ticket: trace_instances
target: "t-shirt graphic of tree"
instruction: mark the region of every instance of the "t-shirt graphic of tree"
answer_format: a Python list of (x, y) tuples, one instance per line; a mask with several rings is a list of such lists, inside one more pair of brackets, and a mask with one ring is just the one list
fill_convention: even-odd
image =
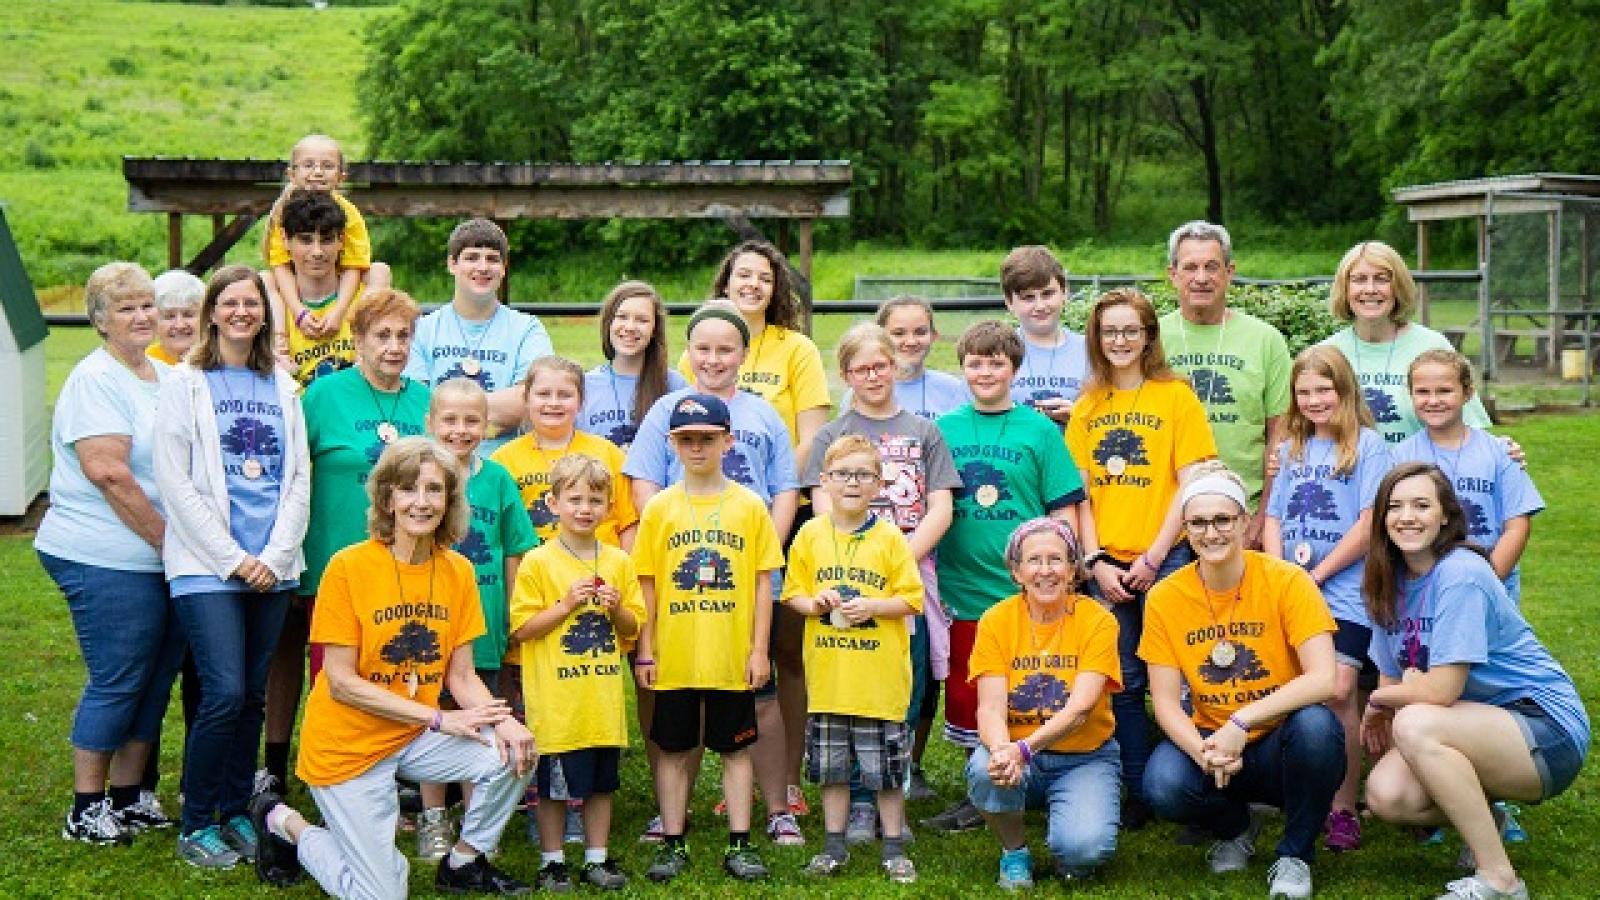
[(1028, 402), (1033, 405), (1037, 405), (1043, 401), (1057, 399), (1062, 397), (1060, 392), (1054, 389), (1044, 388), (1046, 389), (1035, 390), (1031, 394)]
[(722, 460), (722, 470), (726, 477), (748, 488), (755, 481), (748, 461), (741, 451), (736, 447), (727, 451)]
[(1412, 631), (1403, 639), (1397, 660), (1398, 666), (1402, 671), (1407, 668), (1414, 668), (1425, 673), (1429, 671), (1429, 647), (1422, 642), (1418, 633)]
[(307, 386), (317, 379), (349, 367), (350, 363), (338, 357), (325, 357), (314, 366), (307, 382)]
[(1293, 519), (1297, 518), (1303, 525), (1308, 515), (1314, 519), (1326, 521), (1337, 519), (1336, 502), (1333, 493), (1315, 481), (1306, 481), (1296, 486), (1287, 504), (1287, 517)]
[(273, 429), (258, 419), (247, 416), (238, 416), (225, 434), (220, 437), (221, 448), (228, 453), (244, 456), (267, 457), (276, 456), (280, 451), (279, 441)]
[(375, 466), (387, 446), (381, 439), (377, 439), (374, 435), (374, 443), (367, 448), (366, 455), (368, 463)]
[[(626, 447), (632, 443), (637, 433), (637, 425), (630, 422), (625, 422), (613, 426), (607, 434), (606, 439), (611, 443), (620, 447)], [(726, 469), (726, 461), (723, 465)]]
[(456, 378), (467, 378), (476, 382), (486, 390), (493, 390), (493, 379), (486, 369), (480, 367), (479, 372), (470, 375), (463, 370), (461, 362), (457, 362), (443, 374), (437, 378), (435, 384), (441, 384)]
[(608, 617), (598, 612), (587, 611), (578, 615), (573, 623), (561, 637), (560, 644), (566, 654), (574, 656), (586, 655), (592, 658), (615, 652), (617, 648), (614, 629)]
[(485, 537), (477, 528), (473, 527), (457, 545), (456, 550), (475, 565), (482, 565), (491, 562), (493, 557), (492, 551)]
[(401, 628), (381, 649), (380, 656), (386, 662), (395, 666), (401, 666), (409, 662), (418, 665), (425, 665), (439, 661), (442, 657), (438, 634), (419, 620), (409, 620)]
[[(730, 561), (719, 553), (709, 548), (699, 547), (687, 554), (674, 571), (672, 575), (673, 583), (679, 590), (703, 592), (707, 589), (720, 590), (732, 590), (734, 586)], [(700, 568), (709, 565), (713, 574), (708, 584), (700, 581)]]
[(1464, 495), (1458, 493), (1465, 517), (1467, 521), (1469, 535), (1473, 537), (1486, 537), (1492, 533), (1485, 509), (1483, 505), (1475, 502)]
[(1401, 421), (1402, 417), (1396, 409), (1393, 398), (1387, 392), (1375, 387), (1364, 387), (1363, 396), (1377, 423), (1391, 423)]
[[(833, 586), (842, 599), (847, 600), (859, 599), (861, 595), (860, 589), (854, 585), (841, 583)], [(855, 628), (875, 628), (878, 624), (874, 618), (868, 618), (850, 627)]]
[(998, 491), (997, 502), (1011, 499), (1012, 495), (1006, 486), (1003, 473), (993, 465), (980, 461), (972, 461), (961, 466), (960, 475), (963, 485), (960, 491), (964, 497), (974, 497), (979, 488), (986, 486), (994, 486)]
[(1232, 392), (1230, 383), (1223, 373), (1204, 367), (1191, 370), (1190, 376), (1194, 391), (1205, 404), (1216, 403), (1230, 404), (1235, 403), (1236, 399)]
[(1066, 705), (1069, 693), (1066, 684), (1052, 674), (1046, 673), (1036, 673), (1028, 676), (1008, 694), (1008, 708), (1012, 713), (1036, 715), (1041, 722), (1047, 719)]
[(1270, 677), (1270, 673), (1254, 650), (1248, 646), (1236, 641), (1232, 643), (1236, 651), (1235, 659), (1229, 667), (1218, 667), (1208, 659), (1198, 668), (1199, 676), (1208, 683), (1218, 685), (1226, 683), (1236, 686), (1239, 681), (1254, 681)]
[(1135, 431), (1121, 427), (1108, 430), (1103, 436), (1093, 452), (1094, 459), (1103, 466), (1113, 457), (1120, 457), (1129, 465), (1150, 465), (1143, 439)]
[(558, 518), (548, 506), (549, 491), (538, 496), (528, 507), (528, 512), (531, 524), (536, 530), (546, 528), (557, 524)]

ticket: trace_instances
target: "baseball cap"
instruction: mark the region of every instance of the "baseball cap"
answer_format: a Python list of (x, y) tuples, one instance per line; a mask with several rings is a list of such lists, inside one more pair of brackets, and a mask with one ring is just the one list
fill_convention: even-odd
[(682, 397), (674, 404), (669, 421), (669, 432), (692, 431), (731, 430), (731, 417), (726, 403), (718, 397), (706, 394), (690, 394)]

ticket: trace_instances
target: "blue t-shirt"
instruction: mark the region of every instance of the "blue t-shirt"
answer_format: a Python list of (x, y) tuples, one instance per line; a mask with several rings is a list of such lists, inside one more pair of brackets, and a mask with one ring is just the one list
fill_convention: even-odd
[[(775, 494), (798, 488), (794, 457), (787, 430), (777, 412), (767, 401), (752, 393), (738, 391), (728, 402), (735, 444), (723, 458), (723, 471), (728, 478), (752, 490), (770, 507)], [(668, 424), (672, 410), (678, 399), (692, 392), (692, 387), (666, 394), (653, 405), (638, 429), (623, 466), (623, 474), (667, 487), (682, 480), (683, 469), (668, 441)]]
[[(1380, 481), (1390, 468), (1386, 442), (1376, 430), (1362, 427), (1358, 438), (1356, 467), (1351, 474), (1333, 476), (1338, 451), (1333, 441), (1315, 437), (1308, 441), (1302, 460), (1290, 460), (1287, 442), (1279, 450), (1280, 467), (1273, 485), (1267, 514), (1279, 520), (1284, 558), (1309, 570), (1323, 560), (1355, 524), (1362, 512), (1372, 507)], [(1360, 594), (1365, 561), (1359, 560), (1329, 577), (1320, 588), (1334, 618), (1368, 626), (1369, 618)], [(1301, 544), (1309, 549), (1310, 557), (1296, 556)]]
[[(1433, 443), (1425, 429), (1393, 447), (1390, 453), (1393, 463), (1417, 461), (1437, 465), (1445, 474), (1455, 489), (1467, 520), (1468, 539), (1490, 551), (1502, 536), (1505, 523), (1515, 517), (1535, 514), (1545, 509), (1545, 503), (1526, 471), (1512, 459), (1500, 438), (1472, 427), (1463, 446), (1454, 451), (1441, 448)], [(1512, 602), (1520, 602), (1520, 563), (1504, 581)]]
[(922, 418), (933, 420), (972, 401), (970, 390), (963, 379), (942, 371), (924, 369), (919, 378), (895, 382), (895, 397), (902, 408)]
[[(584, 402), (576, 421), (577, 428), (605, 439), (625, 451), (630, 447), (639, 424), (633, 420), (634, 400), (638, 389), (639, 377), (615, 372), (610, 364), (604, 364), (586, 372), (584, 382)], [(667, 392), (680, 391), (688, 386), (681, 374), (669, 369), (667, 373)]]
[(1023, 361), (1014, 378), (1011, 393), (1014, 402), (1020, 405), (1035, 405), (1042, 400), (1060, 397), (1075, 401), (1079, 394), (1088, 369), (1087, 345), (1084, 335), (1063, 328), (1061, 342), (1053, 347), (1040, 347), (1029, 342), (1019, 329), (1018, 334), (1022, 339), (1025, 352)]
[[(534, 360), (555, 353), (545, 328), (537, 317), (500, 305), (486, 322), (464, 320), (450, 303), (419, 319), (416, 325), (405, 376), (431, 387), (453, 378), (470, 377), (490, 392), (510, 387), (521, 380)], [(476, 452), (484, 459), (516, 434), (510, 432), (483, 441)], [(468, 357), (477, 360), (477, 372), (469, 375), (463, 365)]]
[(1540, 642), (1510, 599), (1490, 564), (1471, 549), (1458, 548), (1439, 561), (1426, 578), (1408, 579), (1395, 626), (1373, 629), (1369, 655), (1384, 676), (1399, 678), (1407, 667), (1426, 672), (1434, 665), (1467, 664), (1468, 677), (1460, 699), (1503, 707), (1525, 698), (1535, 701), (1582, 750), (1590, 741), (1590, 721), (1571, 679)]

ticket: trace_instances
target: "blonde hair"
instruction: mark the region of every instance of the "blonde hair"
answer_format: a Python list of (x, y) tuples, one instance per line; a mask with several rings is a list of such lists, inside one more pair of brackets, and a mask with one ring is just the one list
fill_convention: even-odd
[(1363, 427), (1375, 428), (1375, 420), (1365, 402), (1352, 367), (1341, 351), (1329, 345), (1315, 345), (1302, 351), (1294, 360), (1290, 377), (1291, 400), (1285, 415), (1290, 459), (1305, 462), (1308, 443), (1314, 435), (1315, 426), (1300, 410), (1293, 390), (1303, 372), (1330, 379), (1340, 402), (1330, 421), (1336, 449), (1333, 475), (1343, 477), (1353, 472), (1358, 458), (1360, 432)]
[(898, 309), (907, 308), (921, 309), (927, 317), (930, 328), (934, 334), (938, 334), (938, 330), (934, 320), (934, 312), (931, 302), (922, 297), (911, 295), (899, 295), (884, 301), (880, 306), (875, 315), (875, 323), (886, 328), (888, 319), (892, 313)]
[(845, 457), (857, 454), (866, 454), (872, 458), (874, 472), (881, 480), (882, 474), (882, 461), (874, 444), (863, 435), (851, 433), (841, 436), (829, 445), (823, 457), (822, 471), (825, 471), (837, 461)]
[(406, 320), (408, 326), (412, 325), (420, 314), (420, 309), (412, 298), (406, 293), (387, 288), (383, 288), (364, 295), (361, 302), (356, 305), (350, 320), (352, 332), (357, 336), (365, 335), (371, 327), (384, 318), (391, 316), (398, 316)]
[(154, 283), (147, 271), (136, 263), (118, 261), (102, 265), (93, 272), (87, 282), (85, 292), (86, 314), (94, 328), (103, 337), (107, 336), (102, 324), (108, 305), (133, 294), (148, 294), (153, 300), (155, 295)]
[(610, 500), (612, 493), (612, 479), (610, 473), (602, 463), (586, 454), (574, 453), (562, 457), (551, 467), (548, 477), (548, 494), (553, 497), (562, 495), (565, 491), (575, 487), (581, 487), (600, 492)]
[(459, 462), (445, 449), (428, 437), (414, 436), (397, 440), (386, 448), (369, 476), (366, 486), (369, 503), (367, 519), (369, 537), (383, 544), (394, 544), (394, 514), (390, 500), (394, 489), (415, 485), (425, 464), (434, 463), (443, 473), (448, 500), (446, 508), (434, 535), (434, 543), (446, 547), (453, 546), (466, 535), (469, 525), (470, 509), (465, 496), (465, 482)]
[(441, 383), (433, 388), (430, 396), (429, 417), (436, 415), (443, 401), (457, 399), (471, 400), (480, 403), (486, 412), (488, 408), (488, 395), (484, 388), (474, 379), (463, 377), (455, 377)]
[(1348, 281), (1355, 264), (1364, 261), (1386, 270), (1391, 276), (1395, 304), (1388, 317), (1397, 325), (1408, 323), (1416, 307), (1417, 293), (1416, 284), (1403, 258), (1389, 244), (1379, 241), (1370, 241), (1356, 244), (1343, 257), (1336, 271), (1329, 295), (1330, 313), (1342, 321), (1352, 321), (1355, 317), (1350, 305)]
[(282, 190), (269, 211), (267, 226), (263, 231), (261, 250), (263, 258), (267, 258), (272, 233), (281, 227), (281, 221), (283, 206), (293, 192), (298, 189), (294, 183), (292, 173), (301, 152), (308, 144), (321, 141), (331, 144), (337, 156), (341, 177), (347, 170), (342, 146), (333, 137), (319, 133), (313, 133), (301, 137), (292, 147), (285, 170), (285, 182)]
[(876, 348), (882, 351), (892, 364), (894, 359), (894, 347), (889, 335), (880, 325), (870, 322), (859, 322), (847, 330), (841, 337), (836, 349), (836, 358), (841, 375), (847, 374), (851, 360), (866, 349)]
[(529, 396), (537, 373), (542, 371), (568, 375), (572, 379), (577, 389), (580, 406), (584, 399), (585, 375), (580, 365), (569, 359), (556, 355), (547, 355), (536, 359), (530, 364), (523, 381), (523, 389), (524, 401)]
[(1421, 353), (1411, 362), (1407, 372), (1407, 385), (1410, 389), (1416, 368), (1425, 364), (1436, 364), (1452, 369), (1463, 391), (1465, 398), (1470, 399), (1475, 393), (1474, 378), (1470, 362), (1466, 356), (1454, 350), (1439, 348), (1434, 348)]

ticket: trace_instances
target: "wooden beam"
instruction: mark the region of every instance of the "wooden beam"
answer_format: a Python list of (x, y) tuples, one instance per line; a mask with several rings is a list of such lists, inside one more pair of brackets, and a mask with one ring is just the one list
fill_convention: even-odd
[(182, 213), (168, 212), (167, 242), (168, 258), (168, 269), (178, 268), (182, 262)]
[[(1430, 260), (1429, 229), (1427, 220), (1417, 221), (1417, 271), (1427, 271)], [(1422, 325), (1430, 325), (1430, 296), (1429, 285), (1425, 282), (1420, 282), (1418, 286), (1419, 318)]]
[(235, 217), (228, 225), (216, 233), (212, 240), (192, 259), (183, 267), (194, 274), (202, 277), (219, 263), (230, 249), (243, 237), (259, 218), (253, 214), (244, 214)]

